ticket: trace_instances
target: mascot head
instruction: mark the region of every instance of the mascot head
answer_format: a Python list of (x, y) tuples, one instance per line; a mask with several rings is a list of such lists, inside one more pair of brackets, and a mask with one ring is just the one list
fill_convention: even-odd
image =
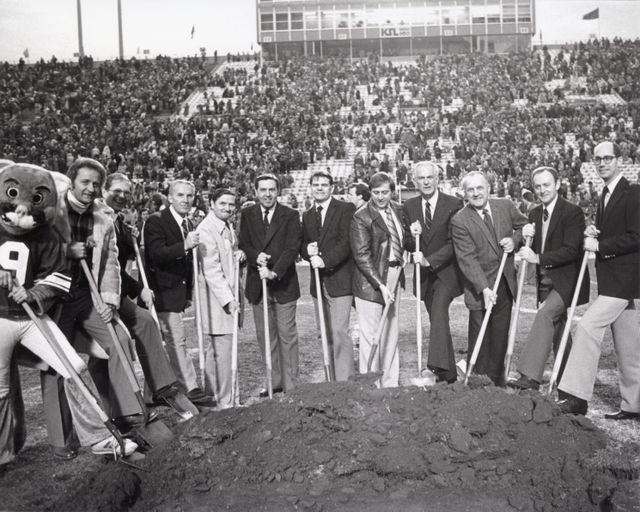
[(19, 163), (6, 166), (0, 170), (0, 228), (14, 235), (22, 235), (40, 226), (54, 223), (57, 213), (58, 194), (54, 180), (50, 172), (38, 166), (29, 164)]

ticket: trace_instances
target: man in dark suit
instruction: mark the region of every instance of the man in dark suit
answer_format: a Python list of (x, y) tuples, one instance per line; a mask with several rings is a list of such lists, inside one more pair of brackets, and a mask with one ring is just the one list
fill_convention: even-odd
[[(418, 162), (414, 168), (415, 182), (420, 195), (406, 201), (403, 206), (405, 227), (408, 231), (405, 241), (405, 248), (414, 253), (414, 262), (418, 261), (421, 265), (420, 280), (421, 298), (424, 302), (430, 319), (429, 353), (427, 365), (436, 375), (438, 381), (454, 382), (457, 377), (455, 357), (449, 322), (449, 307), (454, 298), (463, 292), (460, 273), (455, 260), (453, 248), (449, 233), (450, 220), (463, 205), (460, 199), (440, 192), (438, 188), (440, 168), (431, 162)], [(420, 246), (415, 248), (415, 236), (420, 236)]]
[(622, 175), (622, 169), (619, 164), (621, 154), (618, 146), (610, 142), (602, 142), (595, 147), (594, 158), (597, 170), (605, 185), (602, 192), (594, 226), (589, 226), (585, 231), (584, 249), (596, 253), (596, 271), (598, 286), (598, 296), (583, 315), (576, 328), (573, 346), (562, 378), (559, 385), (559, 391), (565, 394), (559, 402), (560, 408), (567, 413), (586, 414), (588, 403), (592, 396), (605, 328), (610, 326), (618, 362), (621, 402), (620, 411), (610, 414), (605, 414), (605, 418), (613, 420), (640, 419), (640, 330), (634, 299), (640, 298), (640, 186), (630, 184)]
[(152, 215), (146, 223), (143, 234), (146, 248), (145, 260), (149, 283), (154, 294), (156, 307), (169, 359), (182, 390), (192, 402), (202, 405), (209, 403), (211, 399), (207, 397), (199, 386), (193, 362), (187, 352), (185, 331), (182, 316), (184, 310), (188, 308), (191, 302), (193, 282), (193, 270), (192, 249), (199, 244), (199, 234), (193, 231), (187, 216), (193, 203), (195, 191), (193, 184), (184, 180), (177, 180), (171, 183), (168, 197), (170, 206)]
[[(523, 236), (534, 239), (532, 246), (521, 248), (519, 255), (522, 260), (536, 265), (537, 277), (537, 291), (539, 307), (518, 364), (518, 370), (521, 375), (519, 379), (508, 383), (509, 386), (519, 389), (538, 389), (542, 379), (545, 363), (552, 347), (556, 353), (566, 322), (566, 309), (570, 307), (576, 285), (583, 253), (582, 244), (585, 221), (582, 209), (559, 196), (560, 182), (557, 171), (550, 167), (540, 167), (532, 171), (531, 178), (535, 192), (541, 203), (529, 212), (529, 223), (523, 229)], [(589, 278), (587, 272), (582, 282), (578, 304), (587, 303), (589, 296)], [(570, 346), (567, 344), (566, 358)]]
[[(486, 310), (493, 304), (490, 318), (475, 367), (476, 373), (488, 375), (496, 385), (504, 385), (504, 359), (506, 353), (513, 298), (516, 294), (517, 285), (513, 251), (522, 241), (522, 228), (528, 221), (509, 199), (489, 199), (489, 182), (483, 173), (473, 170), (463, 178), (462, 185), (468, 204), (451, 219), (451, 234), (457, 261), (464, 278), (465, 302), (469, 310), (469, 359), (473, 351)], [(503, 253), (509, 253), (497, 293), (493, 294), (493, 287), (497, 276)]]
[(353, 301), (351, 285), (353, 266), (349, 241), (350, 224), (356, 207), (352, 204), (332, 198), (333, 186), (333, 177), (327, 171), (317, 171), (312, 175), (310, 180), (314, 205), (303, 214), (303, 240), (301, 254), (304, 259), (311, 262), (311, 294), (317, 303), (317, 292), (313, 269), (318, 269), (321, 283), (321, 291), (328, 341), (333, 358), (334, 376), (336, 380), (347, 380), (354, 372), (353, 343), (348, 331), (351, 306)]
[[(262, 279), (266, 279), (268, 284), (269, 328), (272, 362), (272, 383), (274, 392), (289, 391), (295, 386), (299, 371), (298, 338), (296, 320), (296, 304), (300, 294), (295, 262), (300, 250), (302, 237), (299, 216), (296, 211), (277, 202), (279, 187), (278, 179), (273, 174), (264, 174), (257, 177), (254, 183), (258, 204), (243, 209), (241, 213), (239, 244), (239, 249), (245, 252), (248, 266), (245, 290), (245, 296), (253, 306), (254, 318), (260, 350), (264, 351), (264, 330), (262, 284)], [(267, 391), (263, 390), (259, 395), (267, 397)]]
[[(381, 387), (394, 387), (399, 385), (398, 321), (399, 313), (399, 283), (403, 278), (403, 246), (402, 211), (401, 206), (390, 199), (395, 185), (388, 174), (379, 172), (373, 175), (370, 181), (371, 193), (371, 200), (355, 213), (351, 225), (350, 243), (355, 265), (353, 280), (353, 291), (360, 330), (359, 363), (360, 373), (366, 373), (369, 359), (378, 326), (381, 321), (385, 322), (376, 357), (375, 356), (370, 370), (383, 372), (379, 382)], [(389, 305), (386, 319), (381, 319), (385, 305)]]

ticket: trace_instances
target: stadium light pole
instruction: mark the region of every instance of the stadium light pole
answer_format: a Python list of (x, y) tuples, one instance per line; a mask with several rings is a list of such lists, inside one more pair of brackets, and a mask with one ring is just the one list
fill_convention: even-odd
[(119, 57), (121, 60), (124, 58), (123, 45), (123, 36), (122, 21), (122, 17), (121, 0), (117, 0), (118, 27), (119, 50)]
[(82, 25), (81, 4), (81, 0), (77, 0), (77, 14), (78, 36), (78, 50), (79, 58), (84, 58), (83, 40)]

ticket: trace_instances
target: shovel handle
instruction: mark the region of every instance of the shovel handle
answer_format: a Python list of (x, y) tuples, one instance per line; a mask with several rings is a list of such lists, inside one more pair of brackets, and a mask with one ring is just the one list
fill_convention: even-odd
[(318, 268), (314, 268), (314, 274), (316, 290), (318, 311), (322, 346), (324, 368), (325, 374), (325, 379), (328, 383), (332, 380), (331, 375), (331, 366), (329, 354), (329, 349), (324, 312), (324, 308), (320, 277)]
[[(418, 377), (421, 377), (422, 373), (422, 331), (421, 308), (421, 266), (420, 262), (415, 262), (415, 279), (416, 301), (416, 335), (417, 355)], [(415, 242), (416, 252), (419, 249), (420, 235), (416, 234), (415, 237)]]
[(269, 324), (268, 300), (267, 295), (268, 291), (266, 278), (262, 278), (262, 283), (263, 318), (264, 330), (264, 342), (265, 360), (267, 383), (268, 398), (273, 399), (272, 369), (271, 350), (271, 345)]
[(199, 364), (202, 384), (205, 385), (205, 360), (204, 337), (202, 325), (202, 316), (200, 300), (199, 266), (198, 257), (198, 248), (195, 246), (192, 250), (193, 271), (194, 277), (194, 300), (195, 320), (198, 343)]
[[(147, 277), (144, 267), (141, 254), (137, 240), (132, 236), (134, 250), (139, 274), (143, 284), (144, 288), (150, 288)], [(159, 321), (155, 307), (153, 303), (152, 303), (149, 310), (157, 326), (160, 327)]]
[[(489, 319), (493, 308), (493, 303), (486, 309), (483, 320), (472, 354), (465, 378), (464, 384), (467, 385), (470, 376), (477, 360), (482, 343), (488, 324)], [(508, 253), (504, 251), (500, 264), (496, 279), (492, 290), (494, 295), (496, 295), (498, 291), (499, 285), (504, 269), (508, 255)]]
[[(368, 359), (367, 366), (367, 373), (370, 373), (372, 368), (373, 362), (378, 350), (378, 346), (381, 340), (386, 320), (387, 315), (391, 307), (392, 303), (391, 301), (386, 303), (382, 312), (376, 332), (375, 337), (371, 346), (371, 351)], [(398, 274), (397, 278), (393, 284), (392, 291), (394, 298), (396, 293), (397, 288), (399, 281), (400, 274)]]
[[(232, 351), (231, 352), (231, 379), (232, 383), (231, 398), (232, 405), (235, 407), (239, 401), (238, 392), (238, 354), (239, 306), (233, 313)], [(239, 305), (239, 285), (240, 263), (238, 259), (231, 268), (234, 268), (234, 298), (237, 304)]]

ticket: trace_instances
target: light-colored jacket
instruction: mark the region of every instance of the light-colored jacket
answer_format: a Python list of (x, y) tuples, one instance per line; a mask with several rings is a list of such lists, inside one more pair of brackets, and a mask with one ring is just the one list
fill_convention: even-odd
[(224, 223), (211, 211), (195, 230), (200, 234), (200, 243), (198, 247), (198, 257), (200, 272), (198, 276), (200, 287), (200, 302), (203, 332), (213, 335), (231, 334), (233, 330), (233, 315), (226, 312), (223, 307), (234, 299), (234, 281), (237, 268), (234, 257), (234, 252), (237, 251), (238, 241), (233, 229), (230, 229), (231, 239), (231, 246), (226, 245), (222, 235)]

